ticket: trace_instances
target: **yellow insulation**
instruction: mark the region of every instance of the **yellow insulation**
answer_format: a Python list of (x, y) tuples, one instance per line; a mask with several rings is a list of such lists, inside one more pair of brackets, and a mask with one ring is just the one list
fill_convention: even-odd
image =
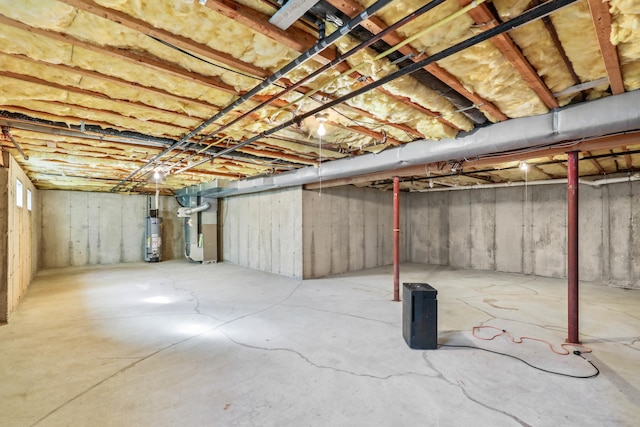
[[(166, 72), (4, 25), (0, 31), (0, 69), (108, 96), (91, 96), (0, 76), (0, 109), (34, 115), (39, 118), (76, 124), (83, 120), (88, 123), (177, 139), (235, 100), (238, 95)], [(345, 128), (361, 126), (405, 143), (415, 137), (382, 121), (409, 126), (433, 140), (456, 137), (457, 130), (393, 98), (403, 98), (441, 115), (460, 130), (471, 130), (474, 124), (445, 99), (409, 75), (384, 85), (385, 94), (376, 89), (354, 98), (329, 113), (332, 124), (328, 124), (323, 157), (338, 158), (346, 156), (335, 149), (379, 151), (387, 146), (374, 138)], [(238, 93), (249, 90), (261, 80), (183, 54), (132, 29), (54, 0), (0, 0), (0, 14), (34, 27), (64, 33), (96, 45), (113, 47), (191, 72), (196, 79), (202, 76), (228, 84)], [(297, 57), (299, 53), (192, 0), (92, 0), (99, 5), (125, 13), (157, 28), (188, 38), (272, 73)], [(495, 104), (506, 115), (513, 118), (546, 113), (547, 107), (494, 45), (488, 40), (438, 63), (471, 91)], [(103, 175), (105, 169), (132, 170), (161, 149), (83, 140), (15, 131), (33, 157), (32, 177), (45, 176), (47, 156), (54, 156), (74, 171), (88, 161), (95, 170), (95, 176)], [(301, 98), (301, 93), (291, 93), (281, 98), (294, 104), (286, 111), (270, 105), (223, 133), (236, 142), (251, 137), (335, 97), (347, 94), (365, 84), (331, 69), (303, 86), (319, 90), (314, 99)], [(581, 1), (550, 16), (580, 82), (589, 82), (607, 76), (586, 0)], [(559, 92), (575, 84), (542, 21), (535, 22), (508, 33), (552, 92)], [(612, 18), (611, 42), (617, 47), (626, 90), (640, 89), (640, 0), (608, 0)], [(483, 30), (466, 14), (412, 41), (411, 47), (430, 56)], [(303, 144), (270, 138), (255, 145), (260, 149), (268, 145), (281, 148), (285, 153), (313, 159), (320, 154), (316, 119), (311, 117), (294, 127), (277, 132), (279, 136), (307, 143)], [(179, 187), (207, 180), (216, 175), (196, 174), (201, 171), (242, 176), (268, 173), (272, 166), (218, 159), (212, 165), (208, 162), (182, 175), (167, 177), (166, 185)], [(398, 69), (386, 59), (375, 59), (376, 53), (367, 48), (347, 60), (362, 75), (379, 79)], [(462, 9), (458, 0), (449, 0), (397, 31), (402, 37), (409, 37)], [(426, 0), (397, 0), (377, 14), (388, 26), (424, 4)], [(532, 6), (531, 0), (496, 0), (492, 1), (501, 21), (508, 21)], [(46, 64), (63, 64), (138, 83), (138, 87), (51, 67)], [(312, 59), (285, 77), (294, 83), (321, 66)], [(258, 104), (252, 100), (206, 129), (208, 133)], [(276, 9), (262, 0), (235, 0), (270, 16)], [(338, 52), (346, 52), (358, 43), (348, 35), (337, 42)], [(607, 95), (608, 83), (588, 91), (589, 99)], [(186, 100), (153, 94), (144, 87), (161, 89)], [(51, 181), (48, 185), (73, 186), (67, 176)], [(112, 184), (80, 182), (88, 188), (109, 188)], [(272, 85), (260, 93), (267, 96), (282, 89)], [(557, 99), (561, 106), (571, 102), (577, 94)], [(356, 0), (366, 8), (376, 0)], [(367, 111), (375, 120), (355, 109)], [(196, 99), (210, 106), (187, 101)], [(327, 25), (329, 34), (335, 26)]]
[[(550, 18), (558, 32), (560, 40), (577, 74), (584, 83), (606, 77), (606, 71), (599, 47), (587, 1), (582, 0), (551, 15)], [(588, 99), (595, 99), (606, 95), (606, 91), (609, 83), (589, 91)]]
[(626, 90), (634, 90), (640, 88), (640, 0), (610, 0), (609, 3), (612, 16), (612, 24), (611, 43), (616, 46), (620, 61), (624, 84)]
[[(548, 110), (532, 89), (528, 87), (520, 75), (508, 62), (501, 53), (491, 42), (487, 41), (438, 62), (438, 64), (459, 79), (466, 88), (493, 103), (506, 115), (513, 118), (546, 113)], [(424, 35), (411, 43), (414, 48), (421, 52), (431, 55), (471, 37), (479, 31), (475, 26), (475, 21), (466, 13), (452, 22)], [(411, 36), (422, 28), (435, 24), (462, 8), (457, 0), (449, 0), (399, 29), (398, 33), (406, 37)], [(382, 10), (379, 15), (389, 26), (424, 4), (422, 0), (401, 0)]]

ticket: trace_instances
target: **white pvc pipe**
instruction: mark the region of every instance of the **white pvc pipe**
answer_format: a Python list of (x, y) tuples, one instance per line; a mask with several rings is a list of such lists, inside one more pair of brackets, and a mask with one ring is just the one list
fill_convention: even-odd
[[(554, 179), (534, 181), (527, 182), (521, 181), (505, 183), (483, 184), (463, 186), (452, 186), (444, 188), (432, 188), (410, 191), (413, 192), (436, 192), (462, 190), (488, 189), (495, 188), (501, 188), (544, 185), (566, 184), (568, 179), (562, 178), (560, 179)], [(593, 181), (582, 179), (578, 183), (590, 186), (597, 187), (610, 184), (636, 181), (640, 180), (640, 176), (638, 174), (626, 177), (607, 178)]]

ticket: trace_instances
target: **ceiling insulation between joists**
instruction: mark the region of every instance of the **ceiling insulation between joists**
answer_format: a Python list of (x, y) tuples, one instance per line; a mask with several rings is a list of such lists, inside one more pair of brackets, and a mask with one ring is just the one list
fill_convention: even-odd
[[(368, 152), (377, 152), (424, 137), (433, 142), (473, 130), (477, 123), (464, 110), (473, 109), (484, 112), (489, 126), (498, 120), (544, 114), (554, 105), (559, 107), (611, 95), (609, 80), (618, 73), (627, 92), (640, 89), (640, 0), (611, 0), (607, 2), (610, 17), (609, 48), (596, 35), (608, 26), (595, 21), (587, 0), (581, 0), (546, 17), (509, 32), (502, 38), (516, 50), (509, 52), (494, 40), (485, 41), (444, 59), (431, 68), (449, 88), (433, 87), (409, 74), (328, 109), (327, 136), (317, 138), (318, 121), (312, 116), (236, 152), (248, 159), (210, 158), (218, 151), (227, 149), (404, 68), (401, 61), (391, 62), (376, 45), (362, 49), (348, 59), (218, 133), (219, 129), (326, 64), (331, 55), (343, 54), (362, 43), (350, 35), (343, 36), (320, 56), (305, 62), (254, 97), (204, 128), (175, 152), (154, 160), (171, 143), (151, 148), (125, 142), (107, 142), (13, 129), (12, 133), (30, 156), (29, 162), (20, 157), (11, 141), (2, 140), (2, 148), (13, 153), (23, 169), (42, 188), (72, 188), (76, 176), (79, 189), (111, 190), (110, 185), (149, 165), (166, 173), (185, 168), (184, 174), (168, 175), (161, 185), (172, 190), (221, 177), (233, 179), (276, 173)], [(124, 1), (120, 0), (27, 0), (20, 2), (0, 0), (0, 108), (6, 116), (16, 115), (51, 126), (82, 128), (90, 125), (116, 134), (129, 132), (176, 142), (295, 58), (319, 36), (312, 22), (294, 24), (289, 33), (274, 28), (267, 21), (277, 8), (259, 0), (201, 4), (195, 0)], [(464, 0), (448, 0), (398, 29), (392, 38), (399, 40), (424, 32), (407, 46), (422, 60), (531, 9), (540, 0), (494, 0), (480, 4), (474, 13), (465, 13), (443, 25), (439, 24), (471, 2)], [(421, 0), (396, 0), (376, 14), (374, 25), (362, 24), (366, 28), (390, 26), (426, 3)], [(344, 21), (375, 0), (323, 0), (309, 12), (319, 17), (325, 9)], [(150, 191), (154, 185), (147, 170), (132, 178), (134, 191)], [(585, 164), (590, 172), (600, 173), (622, 167), (611, 159)], [(562, 168), (552, 164), (531, 172), (538, 180), (562, 175)], [(479, 179), (509, 180), (511, 172), (497, 172), (495, 177)], [(326, 22), (327, 36), (337, 29), (334, 18)], [(621, 165), (634, 169), (635, 155)], [(487, 113), (489, 104), (502, 118)], [(579, 83), (590, 86), (585, 89), (570, 90)], [(480, 22), (479, 15), (492, 18), (492, 22)], [(231, 10), (243, 17), (234, 21)], [(602, 59), (614, 54), (615, 62)], [(556, 99), (552, 93), (568, 92)]]

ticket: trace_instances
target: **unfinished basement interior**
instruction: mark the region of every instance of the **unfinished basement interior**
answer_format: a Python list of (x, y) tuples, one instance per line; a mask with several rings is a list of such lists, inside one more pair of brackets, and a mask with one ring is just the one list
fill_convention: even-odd
[(637, 426), (640, 413), (640, 0), (25, 0), (0, 2), (0, 426), (554, 426), (558, 425)]

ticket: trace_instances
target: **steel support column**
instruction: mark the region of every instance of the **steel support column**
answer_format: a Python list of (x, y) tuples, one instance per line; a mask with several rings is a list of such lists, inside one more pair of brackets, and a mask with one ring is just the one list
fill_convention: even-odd
[(399, 292), (399, 274), (400, 252), (400, 230), (399, 207), (399, 178), (397, 175), (393, 180), (393, 233), (394, 238), (393, 249), (393, 268), (394, 280), (393, 301), (400, 301)]
[(567, 342), (577, 344), (579, 343), (579, 319), (578, 315), (579, 303), (579, 284), (578, 241), (579, 232), (578, 227), (578, 216), (579, 176), (578, 151), (573, 151), (568, 153), (568, 195), (567, 199), (568, 207), (568, 297), (568, 335)]

